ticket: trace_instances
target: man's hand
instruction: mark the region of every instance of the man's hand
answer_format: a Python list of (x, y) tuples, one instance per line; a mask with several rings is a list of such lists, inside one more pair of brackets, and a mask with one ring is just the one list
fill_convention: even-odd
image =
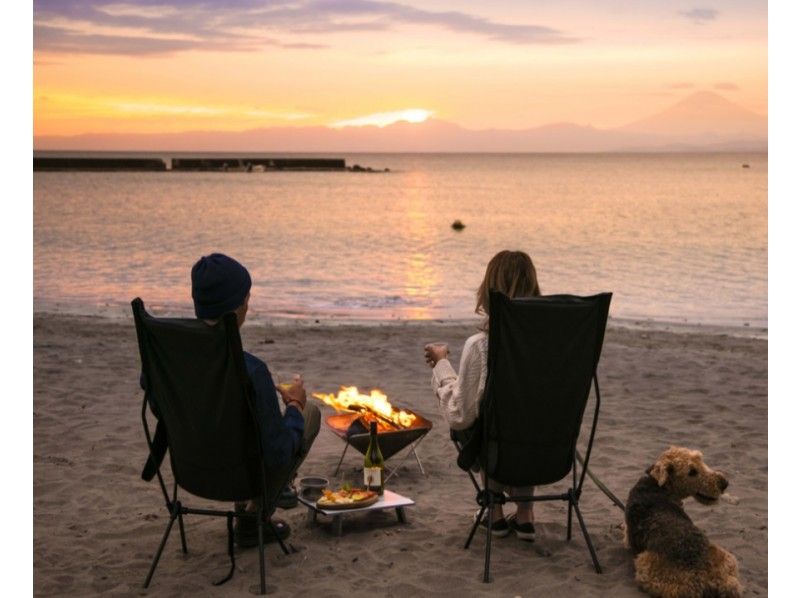
[(291, 383), (279, 383), (276, 388), (287, 407), (293, 405), (302, 412), (306, 404), (307, 400), (306, 392), (302, 376), (296, 375)]

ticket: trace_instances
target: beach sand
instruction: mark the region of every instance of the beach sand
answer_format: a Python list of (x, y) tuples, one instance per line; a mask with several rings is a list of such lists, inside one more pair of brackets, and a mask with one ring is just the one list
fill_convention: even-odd
[[(492, 584), (481, 583), (485, 541), (479, 533), (469, 550), (462, 549), (476, 508), (469, 478), (455, 465), (455, 453), (433, 397), (421, 346), (429, 341), (448, 341), (456, 365), (464, 339), (475, 331), (472, 326), (422, 323), (369, 326), (260, 325), (249, 323), (243, 327), (244, 348), (265, 359), (275, 373), (303, 372), (309, 391), (334, 392), (342, 384), (382, 388), (396, 405), (412, 408), (435, 423), (417, 450), (427, 473), (422, 475), (412, 457), (404, 461), (388, 487), (417, 501), (407, 512), (408, 524), (398, 524), (393, 512), (346, 517), (342, 537), (334, 537), (326, 520), (308, 527), (304, 507), (278, 512), (293, 528), (288, 543), (298, 551), (285, 557), (275, 543), (266, 547), (268, 587), (277, 594), (331, 598), (353, 595), (418, 596), (638, 596), (630, 553), (623, 547), (622, 512), (587, 479), (580, 505), (605, 572), (597, 576), (577, 524), (571, 542), (566, 542), (566, 505), (553, 503), (536, 505), (536, 543), (525, 543), (512, 536), (492, 542)], [(237, 575), (222, 588), (210, 585), (228, 572), (225, 519), (189, 516), (185, 520), (189, 555), (182, 555), (177, 529), (173, 530), (149, 590), (141, 587), (168, 518), (158, 486), (138, 477), (147, 451), (140, 419), (139, 358), (132, 321), (37, 313), (34, 318), (34, 591), (36, 595), (248, 595), (258, 580), (257, 548), (237, 552)], [(701, 449), (708, 464), (729, 474), (731, 499), (709, 508), (687, 500), (687, 512), (711, 539), (737, 556), (747, 596), (767, 595), (767, 340), (711, 334), (699, 328), (675, 332), (621, 328), (610, 324), (598, 373), (604, 398), (590, 467), (621, 500), (661, 451), (672, 444)], [(323, 427), (299, 474), (331, 476), (344, 446), (341, 440)], [(358, 479), (362, 457), (351, 448), (345, 458), (343, 479)], [(228, 507), (184, 495), (187, 504)], [(402, 452), (387, 463), (396, 465), (406, 454)]]

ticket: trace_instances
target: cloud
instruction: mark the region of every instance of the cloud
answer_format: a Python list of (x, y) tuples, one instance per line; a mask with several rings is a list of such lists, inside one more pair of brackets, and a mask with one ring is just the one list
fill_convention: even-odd
[(326, 44), (321, 44), (300, 42), (294, 43), (291, 42), (287, 43), (278, 43), (274, 44), (284, 48), (291, 49), (322, 49), (330, 47)]
[(34, 67), (39, 66), (62, 66), (64, 63), (60, 61), (48, 60), (44, 60), (34, 59), (33, 62)]
[[(171, 39), (122, 35), (89, 34), (75, 31), (65, 28), (40, 25), (34, 25), (33, 37), (35, 49), (55, 53), (143, 55), (156, 55), (191, 49), (195, 44), (193, 40)], [(220, 46), (210, 40), (206, 42), (207, 49), (216, 49)]]
[(691, 20), (697, 24), (703, 24), (715, 20), (719, 16), (719, 11), (715, 9), (703, 8), (695, 8), (688, 11), (682, 11), (678, 14)]
[(427, 25), (441, 28), (458, 33), (467, 33), (480, 35), (495, 41), (518, 44), (556, 44), (573, 43), (580, 40), (566, 36), (557, 30), (541, 25), (501, 23), (459, 11), (432, 11), (419, 9), (405, 4), (367, 0), (358, 0), (340, 1), (326, 0), (309, 4), (311, 8), (333, 15), (356, 15), (376, 17), (378, 26), (384, 24), (388, 21), (414, 25)]
[(130, 16), (146, 18), (160, 18), (168, 16), (175, 17), (179, 15), (179, 11), (176, 7), (167, 5), (143, 5), (119, 3), (115, 4), (97, 5), (96, 9), (101, 12), (114, 16)]
[(400, 3), (375, 0), (235, 0), (212, 2), (201, 0), (141, 0), (136, 2), (61, 0), (38, 0), (34, 5), (34, 49), (38, 51), (80, 53), (99, 53), (149, 55), (191, 50), (250, 50), (267, 46), (311, 50), (329, 47), (335, 41), (330, 38), (342, 33), (394, 31), (400, 27), (430, 28), (477, 36), (501, 43), (520, 44), (567, 44), (581, 41), (556, 29), (536, 24), (506, 23), (460, 11), (434, 11)]
[(714, 84), (713, 88), (717, 90), (730, 91), (737, 91), (741, 88), (737, 84), (730, 82), (721, 82)]
[(667, 84), (666, 87), (670, 89), (679, 90), (692, 89), (696, 87), (695, 83), (687, 82), (679, 82), (675, 83)]

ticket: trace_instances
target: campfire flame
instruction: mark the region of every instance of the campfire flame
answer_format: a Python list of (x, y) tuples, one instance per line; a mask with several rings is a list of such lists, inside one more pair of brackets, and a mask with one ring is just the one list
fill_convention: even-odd
[(394, 424), (393, 427), (408, 428), (412, 426), (416, 420), (417, 416), (404, 410), (395, 409), (388, 400), (386, 395), (378, 389), (372, 389), (369, 395), (361, 394), (355, 386), (346, 387), (342, 386), (337, 395), (320, 393), (313, 393), (312, 396), (322, 401), (338, 411), (362, 411), (362, 416), (367, 422), (373, 419), (378, 421), (379, 429), (392, 429), (385, 424)]

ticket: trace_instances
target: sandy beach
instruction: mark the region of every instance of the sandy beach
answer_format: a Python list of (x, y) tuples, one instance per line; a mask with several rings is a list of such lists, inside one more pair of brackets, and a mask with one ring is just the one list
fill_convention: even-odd
[[(580, 504), (605, 572), (597, 576), (580, 533), (565, 543), (566, 505), (536, 505), (536, 542), (528, 545), (512, 536), (493, 542), (492, 584), (481, 583), (485, 539), (478, 535), (469, 550), (462, 549), (476, 506), (469, 478), (455, 465), (455, 453), (430, 389), (430, 371), (423, 361), (422, 345), (431, 341), (449, 342), (456, 365), (463, 342), (474, 327), (423, 322), (380, 326), (244, 325), (243, 346), (266, 361), (274, 372), (303, 372), (308, 391), (335, 392), (341, 384), (382, 388), (394, 404), (413, 409), (434, 422), (434, 428), (417, 449), (427, 474), (423, 475), (410, 457), (387, 487), (416, 500), (403, 526), (391, 512), (346, 517), (342, 537), (335, 537), (326, 521), (309, 527), (303, 507), (278, 512), (293, 528), (288, 543), (297, 551), (285, 557), (275, 543), (267, 546), (267, 583), (278, 595), (334, 598), (355, 595), (417, 596), (642, 596), (634, 582), (632, 558), (623, 545), (622, 513), (588, 480)], [(189, 555), (182, 555), (177, 530), (170, 538), (149, 591), (141, 587), (167, 520), (158, 485), (139, 479), (146, 449), (140, 418), (139, 359), (132, 321), (39, 313), (34, 315), (34, 529), (33, 536), (34, 594), (39, 595), (248, 595), (258, 579), (257, 549), (238, 551), (236, 577), (219, 589), (210, 584), (228, 572), (225, 520), (199, 517), (185, 519)], [(709, 465), (729, 474), (731, 499), (709, 508), (688, 500), (687, 512), (712, 540), (736, 555), (747, 596), (767, 595), (767, 341), (691, 327), (677, 332), (624, 328), (610, 324), (599, 369), (603, 401), (591, 469), (622, 499), (644, 470), (670, 444), (700, 449)], [(344, 446), (341, 440), (324, 427), (299, 474), (331, 476)], [(343, 479), (357, 480), (363, 460), (353, 449), (345, 457)], [(406, 456), (404, 451), (389, 461), (390, 465)]]

